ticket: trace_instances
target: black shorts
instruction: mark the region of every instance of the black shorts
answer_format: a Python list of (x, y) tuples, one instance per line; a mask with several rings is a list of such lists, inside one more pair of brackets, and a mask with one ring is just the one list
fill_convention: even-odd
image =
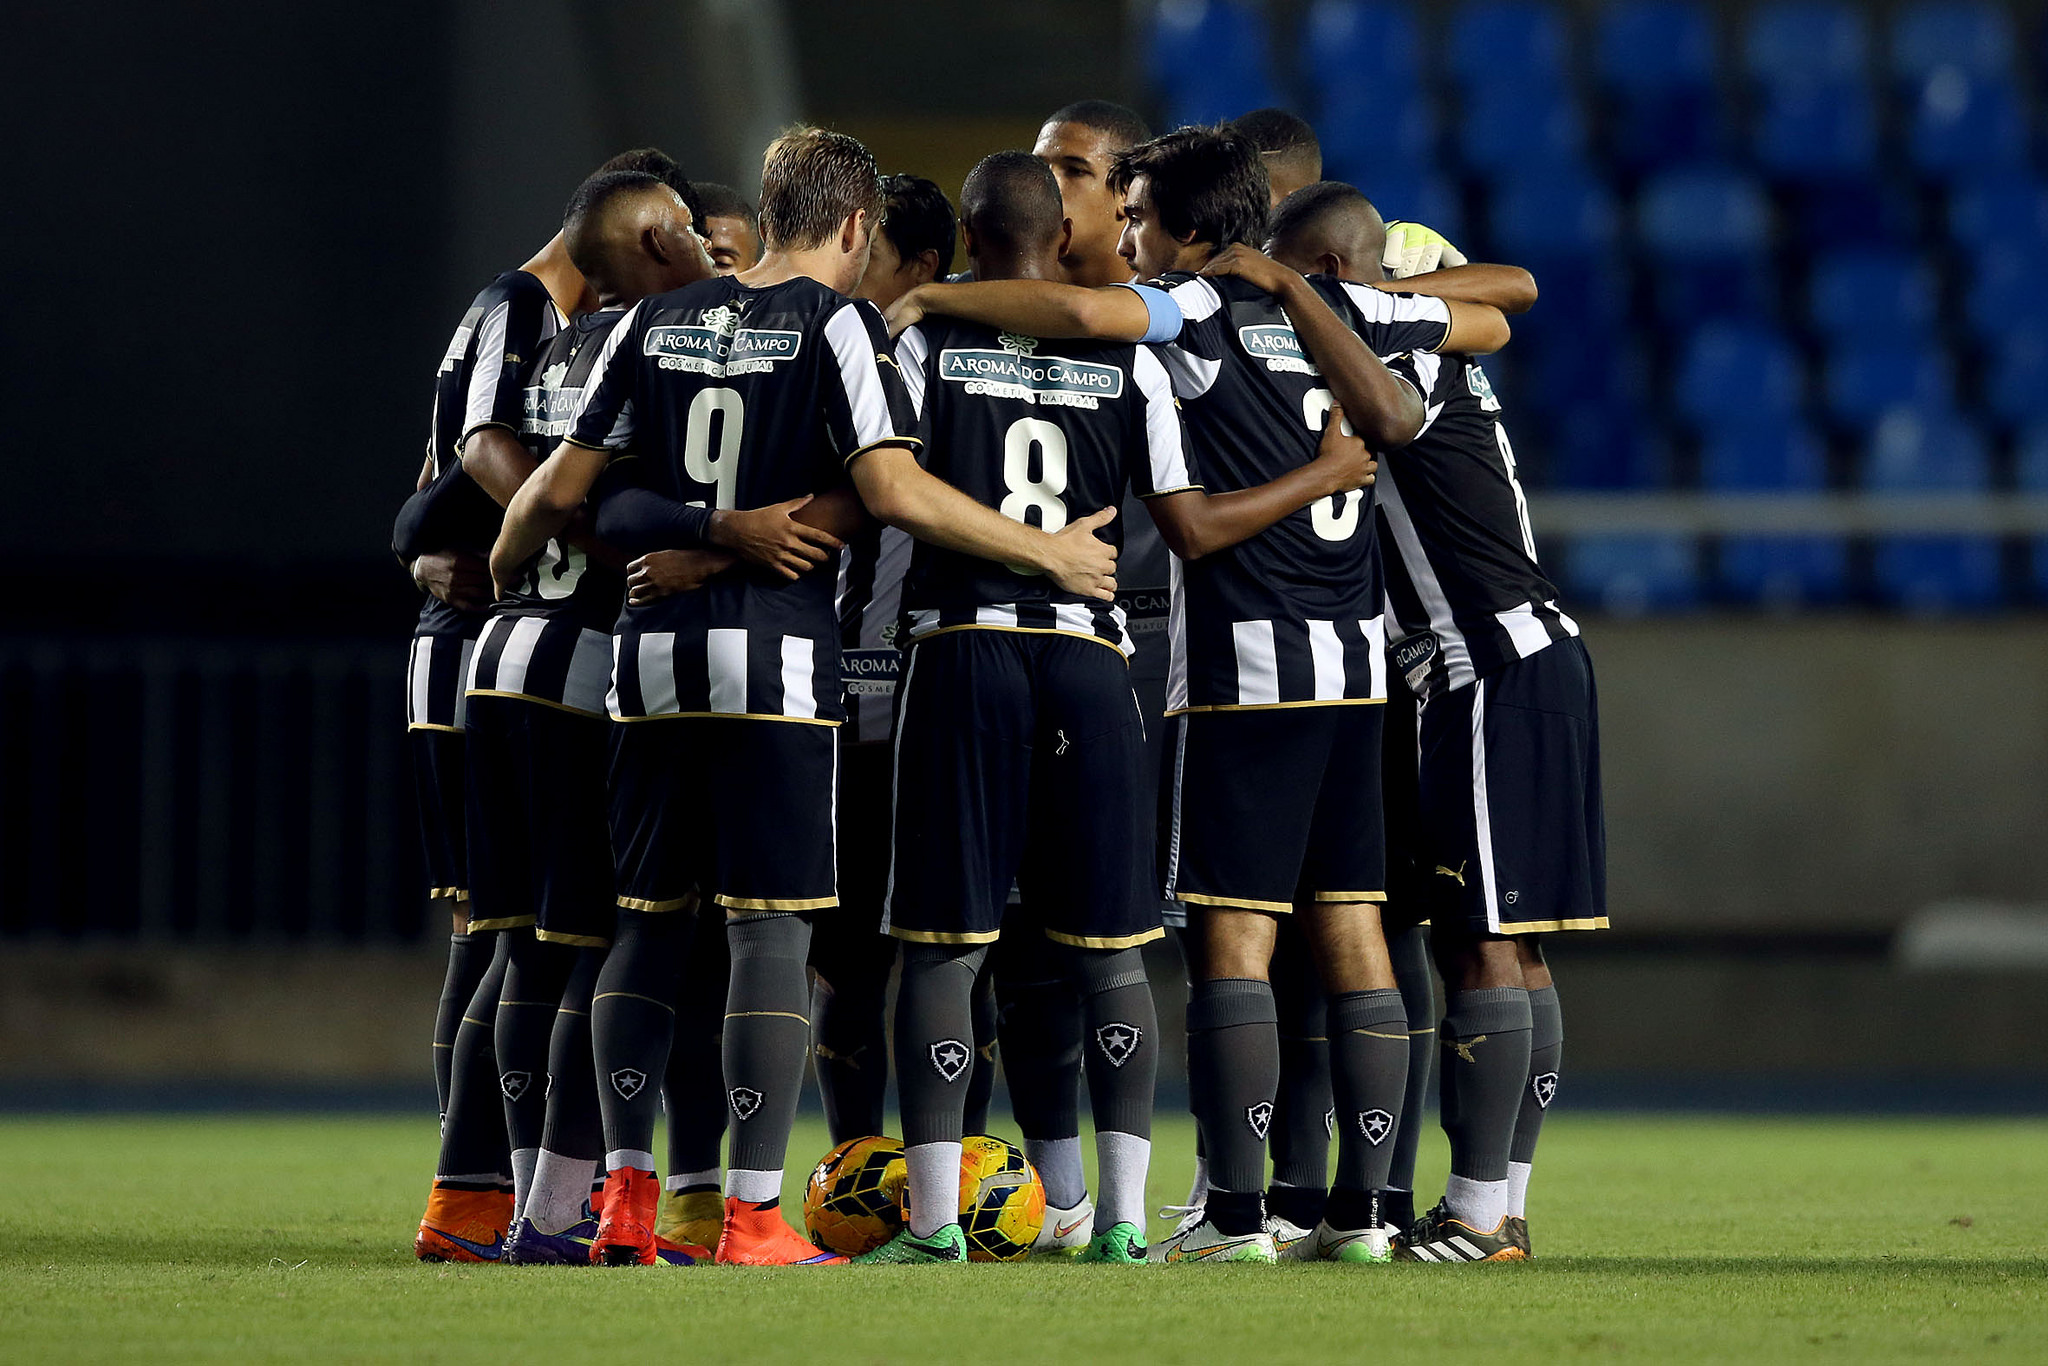
[(1332, 705), (1183, 713), (1169, 719), (1170, 770), (1159, 837), (1165, 893), (1193, 904), (1287, 913), (1300, 902), (1384, 901), (1385, 858), (1380, 789), (1383, 704)]
[(1386, 854), (1386, 901), (1381, 918), (1390, 933), (1427, 920), (1431, 870), (1421, 859), (1421, 843), (1418, 743), (1418, 702), (1395, 675), (1388, 688), (1382, 747), (1382, 796)]
[(1090, 948), (1125, 948), (1163, 936), (1159, 903), (1146, 886), (1147, 853), (1142, 806), (1143, 727), (1122, 655), (1101, 641), (1065, 634), (965, 629), (912, 644), (898, 698), (893, 853), (885, 924), (895, 937), (926, 942), (981, 943), (997, 940), (1013, 879), (1048, 937)]
[(464, 900), (469, 897), (464, 826), (465, 794), (464, 724), (466, 711), (465, 680), (475, 641), (455, 636), (417, 636), (411, 640), (407, 671), (407, 723), (418, 804), (424, 865), (430, 898)]
[(1477, 934), (1508, 935), (1608, 927), (1605, 898), (1605, 839), (1599, 767), (1596, 695), (1590, 659), (1580, 639), (1562, 640), (1487, 677), (1429, 699), (1420, 718), (1420, 797), (1422, 845), (1434, 915), (1461, 922)]
[(467, 703), (468, 796), (467, 817), (472, 928), (511, 928), (534, 924), (541, 939), (587, 947), (604, 947), (611, 942), (616, 916), (606, 789), (611, 722), (530, 699), (472, 694)]
[(646, 912), (691, 908), (700, 899), (739, 911), (804, 911), (836, 906), (834, 805), (836, 796), (837, 728), (826, 724), (741, 717), (665, 717), (613, 722), (611, 763), (611, 831), (617, 871), (617, 905)]

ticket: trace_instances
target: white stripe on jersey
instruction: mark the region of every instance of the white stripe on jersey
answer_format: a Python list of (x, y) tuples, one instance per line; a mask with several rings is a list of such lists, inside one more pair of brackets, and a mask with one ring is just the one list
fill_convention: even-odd
[(1436, 634), (1449, 688), (1461, 687), (1477, 677), (1468, 642), (1457, 626), (1441, 584), (1422, 547), (1393, 472), (1383, 463), (1374, 484), (1378, 505), (1384, 513), (1402, 563), (1429, 618), (1430, 629)]
[(706, 634), (709, 710), (715, 713), (746, 713), (748, 694), (748, 631), (743, 628), (710, 628)]
[(1535, 617), (1533, 604), (1525, 602), (1518, 606), (1495, 614), (1496, 619), (1508, 636), (1519, 656), (1525, 659), (1549, 646), (1551, 638), (1542, 621)]
[(538, 617), (520, 617), (515, 619), (495, 618), (490, 625), (495, 626), (501, 621), (511, 620), (509, 632), (498, 659), (495, 690), (516, 693), (525, 691), (526, 677), (534, 651), (547, 621)]
[(1470, 741), (1476, 841), (1482, 890), (1486, 901), (1487, 925), (1492, 932), (1499, 933), (1501, 929), (1491, 834), (1485, 737), (1486, 680), (1478, 679), (1472, 683), (1471, 730)]
[(638, 636), (636, 662), (641, 694), (642, 713), (651, 715), (678, 710), (674, 662), (675, 637), (674, 633), (651, 633)]
[(850, 409), (856, 446), (866, 446), (897, 435), (878, 368), (880, 363), (858, 301), (850, 301), (835, 312), (824, 328), (825, 337), (833, 350)]
[(1384, 615), (1359, 621), (1365, 640), (1369, 658), (1371, 696), (1376, 699), (1388, 699), (1386, 619)]
[[(1094, 614), (1090, 607), (1080, 604), (1063, 603), (1054, 605), (1055, 622), (1058, 629), (1084, 635), (1095, 636)], [(1129, 654), (1128, 645), (1128, 636), (1125, 640), (1125, 653)]]
[(1340, 282), (1348, 297), (1369, 322), (1381, 324), (1398, 322), (1433, 321), (1450, 327), (1449, 307), (1443, 300), (1424, 295), (1400, 294), (1353, 282)]
[(1196, 487), (1187, 462), (1182, 425), (1174, 398), (1172, 381), (1158, 355), (1149, 347), (1139, 346), (1135, 352), (1132, 369), (1135, 383), (1144, 400), (1151, 492), (1157, 493)]
[(1189, 701), (1189, 662), (1187, 656), (1187, 634), (1182, 560), (1177, 556), (1169, 556), (1169, 605), (1167, 626), (1168, 644), (1168, 667), (1165, 709), (1169, 713), (1186, 708)]
[(433, 639), (429, 637), (414, 637), (408, 668), (408, 703), (406, 719), (408, 726), (427, 721), (431, 715), (431, 664)]
[(1184, 323), (1201, 322), (1223, 308), (1223, 301), (1219, 291), (1207, 279), (1196, 277), (1173, 285), (1167, 292), (1181, 313)]
[(976, 608), (976, 623), (985, 626), (1001, 626), (1014, 627), (1018, 625), (1018, 614), (1015, 605), (982, 605)]
[(781, 641), (781, 677), (783, 692), (783, 712), (785, 716), (816, 719), (817, 711), (813, 683), (815, 644), (810, 638), (783, 634)]
[(479, 325), (466, 401), (463, 429), (465, 433), (492, 421), (504, 368), (504, 357), (511, 300), (504, 300), (497, 304)]
[(604, 632), (584, 628), (576, 641), (564, 686), (562, 703), (580, 710), (601, 714), (606, 711), (611, 681), (611, 636)]
[(1239, 621), (1232, 625), (1238, 680), (1237, 704), (1241, 706), (1271, 705), (1280, 701), (1279, 685), (1273, 621)]
[(1315, 701), (1343, 700), (1345, 692), (1344, 651), (1333, 621), (1311, 619), (1306, 621), (1313, 666), (1314, 679), (1312, 696)]
[[(1417, 433), (1417, 437), (1428, 430), (1443, 410), (1444, 402), (1430, 403), (1430, 396), (1434, 393), (1443, 363), (1441, 356), (1436, 353), (1424, 352), (1410, 352), (1409, 357), (1420, 383), (1420, 394), (1425, 404), (1425, 421)], [(1406, 379), (1396, 371), (1397, 377)]]
[[(566, 431), (573, 432), (580, 427), (586, 408), (604, 386), (603, 382), (610, 368), (617, 350), (629, 335), (633, 334), (641, 303), (636, 302), (612, 328), (598, 356), (588, 372), (588, 381), (569, 417)], [(630, 443), (634, 428), (632, 403), (628, 402), (622, 405), (611, 430), (602, 443), (608, 449), (618, 450)]]
[(896, 353), (899, 367), (916, 416), (922, 418), (926, 389), (925, 362), (929, 354), (929, 344), (921, 329), (914, 326), (905, 331), (898, 341)]

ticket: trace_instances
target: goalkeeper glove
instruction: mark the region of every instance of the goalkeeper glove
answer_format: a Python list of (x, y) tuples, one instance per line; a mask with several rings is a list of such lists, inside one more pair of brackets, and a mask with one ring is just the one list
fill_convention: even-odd
[(1441, 269), (1467, 264), (1467, 258), (1445, 236), (1422, 224), (1398, 220), (1388, 224), (1382, 264), (1392, 279), (1403, 279)]

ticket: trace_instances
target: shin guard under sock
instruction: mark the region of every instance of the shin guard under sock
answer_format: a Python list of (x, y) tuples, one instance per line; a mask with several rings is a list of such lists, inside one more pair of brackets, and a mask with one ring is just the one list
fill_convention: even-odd
[(1436, 1051), (1436, 1019), (1428, 929), (1416, 926), (1389, 938), (1389, 950), (1396, 981), (1406, 1011), (1409, 1042), (1407, 1081), (1388, 1180), (1390, 1190), (1410, 1193), (1404, 1208), (1390, 1213), (1397, 1218), (1412, 1215), (1415, 1166)]
[(1068, 949), (1082, 1006), (1087, 1062), (1085, 1069), (1095, 1127), (1098, 1164), (1096, 1233), (1125, 1222), (1144, 1228), (1152, 1114), (1159, 1059), (1157, 1011), (1140, 949), (1134, 947), (1117, 950)]
[(719, 1170), (728, 1114), (722, 1052), (730, 977), (730, 961), (726, 922), (715, 906), (698, 915), (678, 988), (675, 1036), (680, 1045), (671, 1049), (662, 1090), (667, 1123), (669, 1175)]
[(809, 1040), (807, 959), (811, 922), (802, 914), (766, 913), (727, 920), (727, 939), (732, 958), (722, 1053), (730, 1121), (728, 1189), (736, 1192), (741, 1185), (767, 1187), (770, 1173), (778, 1189), (803, 1083)]
[(1452, 1175), (1476, 1182), (1504, 1182), (1522, 1093), (1529, 1074), (1532, 1016), (1528, 991), (1518, 987), (1451, 992), (1440, 1035), (1442, 1123), (1451, 1147)]
[(1082, 1045), (1081, 1010), (1065, 966), (1043, 936), (1023, 936), (1014, 941), (999, 941), (994, 952), (998, 961), (994, 975), (1003, 1066), (1015, 1121), (1025, 1140), (1042, 1142), (1077, 1139)]
[(919, 1161), (910, 1168), (909, 1207), (913, 1230), (924, 1237), (955, 1218), (959, 1158), (968, 1076), (973, 1066), (972, 1027), (972, 992), (987, 949), (981, 946), (908, 943), (903, 948), (895, 1034), (896, 1065), (906, 1154), (919, 1154)]
[(464, 1013), (490, 963), (493, 948), (490, 933), (472, 934), (467, 932), (450, 936), (448, 962), (436, 1014), (432, 1051), (437, 1093), (438, 1112), (444, 1121), (448, 1111), (455, 1041)]
[(1189, 1066), (1191, 1099), (1207, 1154), (1211, 1187), (1208, 1203), (1210, 1216), (1225, 1233), (1239, 1235), (1256, 1232), (1265, 1176), (1265, 1156), (1279, 1071), (1277, 1020), (1270, 984), (1254, 979), (1228, 978), (1198, 982), (1193, 986), (1188, 1007)]
[(436, 1173), (438, 1179), (464, 1184), (510, 1180), (509, 1150), (498, 1084), (493, 1034), (496, 1008), (509, 960), (508, 931), (486, 931), (471, 936), (490, 942), (490, 960), (462, 1013), (451, 1053), (450, 1091)]
[(1529, 994), (1532, 1018), (1531, 1055), (1528, 1079), (1522, 1093), (1510, 1153), (1510, 1174), (1515, 1184), (1511, 1194), (1509, 1214), (1525, 1216), (1526, 1189), (1545, 1113), (1557, 1090), (1561, 1068), (1562, 1016), (1555, 985), (1532, 990)]
[(1299, 1194), (1280, 1197), (1296, 1214), (1318, 1206), (1328, 1183), (1328, 1152), (1333, 1129), (1333, 1099), (1326, 999), (1302, 936), (1283, 924), (1271, 969), (1278, 1023), (1280, 1068), (1270, 1143), (1274, 1185), (1299, 1189)]
[(495, 1013), (494, 1042), (499, 1086), (514, 1170), (515, 1212), (524, 1208), (546, 1120), (546, 1069), (551, 1038), (564, 989), (579, 952), (572, 946), (539, 940), (531, 929), (508, 930), (509, 962)]
[(591, 1014), (594, 1066), (608, 1167), (611, 1153), (630, 1154), (628, 1165), (653, 1171), (652, 1144), (659, 1111), (659, 1097), (675, 1030), (676, 1001), (687, 941), (694, 917), (683, 911), (649, 912), (621, 908), (617, 936), (595, 983)]
[(1398, 990), (1380, 989), (1333, 994), (1329, 1002), (1330, 1049), (1338, 1135), (1338, 1156), (1334, 1187), (1353, 1194), (1386, 1188), (1404, 1096), (1409, 1051), (1406, 1010)]
[(601, 1160), (604, 1148), (590, 1026), (592, 996), (607, 950), (586, 947), (578, 951), (575, 965), (563, 990), (549, 1043), (546, 1115), (540, 1146), (547, 1152), (575, 1159)]

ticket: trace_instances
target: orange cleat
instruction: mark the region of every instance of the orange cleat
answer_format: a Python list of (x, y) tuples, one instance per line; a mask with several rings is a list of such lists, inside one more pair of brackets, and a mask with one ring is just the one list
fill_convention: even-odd
[(437, 1184), (431, 1189), (427, 1210), (421, 1222), (414, 1244), (415, 1255), (421, 1261), (482, 1263), (497, 1262), (503, 1253), (507, 1231), (512, 1217), (512, 1195), (509, 1191), (450, 1188)]
[(653, 1172), (623, 1167), (609, 1172), (605, 1181), (598, 1230), (591, 1247), (591, 1262), (606, 1265), (654, 1265), (658, 1257), (653, 1227), (660, 1186)]
[(781, 1266), (845, 1264), (849, 1258), (819, 1249), (791, 1228), (776, 1208), (728, 1197), (725, 1202), (724, 1221), (716, 1255), (719, 1265)]

